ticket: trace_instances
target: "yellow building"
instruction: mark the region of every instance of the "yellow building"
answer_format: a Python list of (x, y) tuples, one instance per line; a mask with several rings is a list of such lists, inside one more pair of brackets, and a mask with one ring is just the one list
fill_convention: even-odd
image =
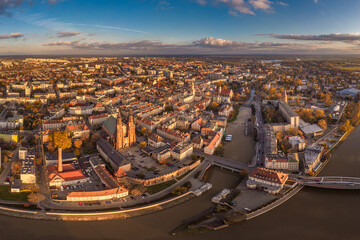
[(0, 133), (0, 141), (8, 143), (15, 143), (19, 142), (19, 137), (18, 133), (14, 132), (3, 131), (1, 132)]

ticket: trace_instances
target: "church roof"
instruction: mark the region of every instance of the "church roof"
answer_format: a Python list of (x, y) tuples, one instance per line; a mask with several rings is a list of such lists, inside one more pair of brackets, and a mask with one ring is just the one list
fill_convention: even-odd
[(105, 127), (114, 137), (116, 132), (116, 127), (117, 121), (113, 116), (110, 116), (103, 124), (104, 128)]

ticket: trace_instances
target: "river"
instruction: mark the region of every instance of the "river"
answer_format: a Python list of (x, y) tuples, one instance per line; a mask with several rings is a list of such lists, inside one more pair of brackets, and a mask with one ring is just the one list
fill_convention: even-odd
[[(15, 239), (50, 239), (54, 240), (85, 239), (90, 240), (99, 239), (198, 239), (215, 240), (238, 239), (302, 239), (359, 239), (360, 231), (358, 225), (360, 217), (360, 191), (330, 190), (325, 190), (306, 187), (294, 197), (279, 207), (263, 215), (249, 221), (233, 225), (223, 230), (185, 237), (171, 237), (167, 234), (184, 219), (188, 218), (203, 211), (211, 206), (210, 198), (223, 188), (234, 183), (236, 177), (216, 169), (212, 178), (213, 188), (204, 195), (172, 208), (154, 214), (117, 221), (89, 222), (61, 222), (29, 220), (4, 216), (0, 216), (0, 240)], [(360, 177), (360, 150), (359, 146), (360, 140), (360, 128), (357, 128), (335, 152), (330, 162), (324, 169), (321, 175), (353, 176)]]
[(253, 157), (255, 153), (255, 146), (254, 142), (253, 135), (245, 136), (245, 132), (246, 124), (251, 117), (251, 107), (240, 107), (239, 112), (237, 119), (233, 122), (227, 124), (226, 130), (226, 134), (232, 134), (232, 142), (226, 142), (224, 146), (225, 151), (224, 152), (224, 157), (240, 162), (244, 163), (248, 163)]

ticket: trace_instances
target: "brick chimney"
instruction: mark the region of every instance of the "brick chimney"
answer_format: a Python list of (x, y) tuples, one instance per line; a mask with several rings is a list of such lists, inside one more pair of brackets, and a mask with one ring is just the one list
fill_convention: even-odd
[(58, 172), (63, 172), (62, 157), (62, 149), (60, 146), (58, 149)]

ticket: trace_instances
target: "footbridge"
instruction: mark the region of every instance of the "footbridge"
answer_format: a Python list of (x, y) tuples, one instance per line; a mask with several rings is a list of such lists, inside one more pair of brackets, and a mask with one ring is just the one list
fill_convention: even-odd
[(243, 170), (248, 170), (249, 168), (248, 164), (243, 163), (239, 162), (229, 159), (226, 158), (213, 155), (208, 155), (203, 153), (199, 151), (194, 151), (196, 154), (204, 157), (210, 161), (211, 165), (217, 166), (224, 169), (227, 169), (234, 172), (239, 172)]
[(351, 177), (331, 176), (325, 176), (323, 177), (301, 177), (298, 181), (298, 183), (302, 185), (321, 188), (336, 189), (360, 189), (360, 178)]

